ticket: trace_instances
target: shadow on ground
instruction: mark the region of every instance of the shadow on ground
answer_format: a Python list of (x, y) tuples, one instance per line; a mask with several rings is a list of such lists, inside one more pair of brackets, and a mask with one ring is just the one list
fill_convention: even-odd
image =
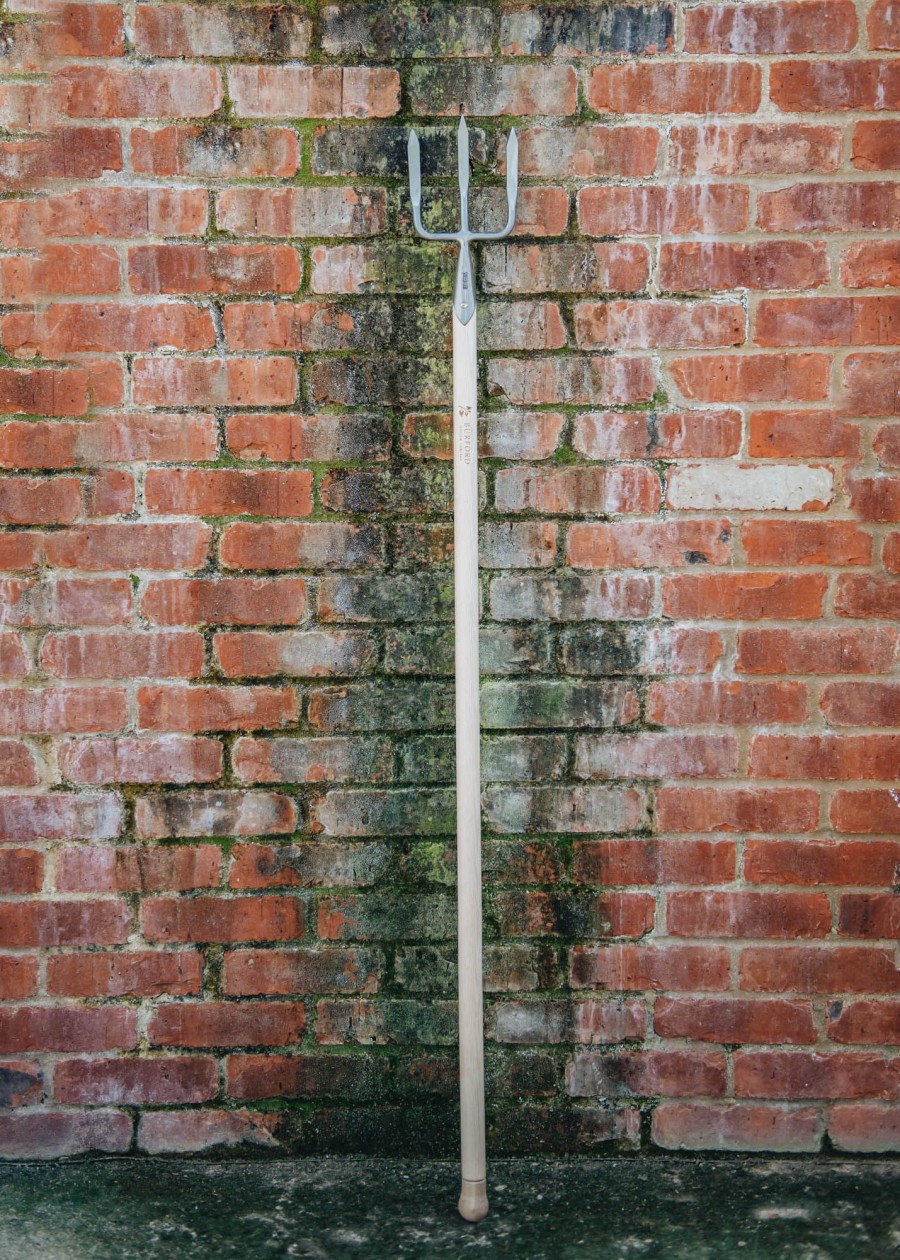
[(98, 1160), (49, 1165), (21, 1164), (0, 1167), (0, 1259), (9, 1260), (278, 1260), (282, 1257), (321, 1260), (479, 1256), (487, 1260), (771, 1260), (877, 1260), (900, 1255), (900, 1162), (820, 1163), (726, 1159), (564, 1160), (495, 1160), (490, 1167), (492, 1215), (478, 1226), (465, 1225), (456, 1215), (457, 1169), (449, 1162), (328, 1158), (281, 1161)]

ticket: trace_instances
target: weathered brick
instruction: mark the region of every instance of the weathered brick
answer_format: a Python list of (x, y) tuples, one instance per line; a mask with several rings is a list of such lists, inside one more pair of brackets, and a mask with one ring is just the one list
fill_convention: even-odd
[(259, 358), (203, 359), (149, 357), (136, 359), (134, 366), (134, 400), (138, 405), (161, 406), (284, 406), (293, 403), (296, 392), (296, 375), (294, 363), (285, 358), (263, 359)]
[(686, 13), (685, 51), (693, 53), (715, 53), (758, 54), (848, 51), (856, 45), (858, 24), (856, 10), (850, 0), (804, 0), (800, 1), (782, 3), (760, 3), (746, 11), (704, 3)]
[[(70, 997), (173, 996), (198, 994), (202, 983), (202, 957), (197, 951), (135, 951), (108, 953), (97, 952), (56, 955), (48, 961), (48, 990), (50, 994)], [(71, 1044), (58, 1047), (68, 1051), (114, 1049), (116, 1044), (81, 1044), (76, 1037)], [(114, 1012), (115, 1008), (102, 1008)]]
[(739, 413), (733, 410), (693, 410), (680, 412), (591, 412), (576, 417), (573, 438), (573, 448), (586, 459), (609, 460), (653, 458), (672, 459), (723, 456), (738, 453), (741, 435), (741, 421)]
[(131, 131), (132, 165), (136, 171), (161, 176), (215, 179), (274, 176), (289, 177), (295, 175), (299, 165), (299, 146), (296, 134), (287, 128), (246, 128), (175, 125), (151, 130), (137, 127)]
[(137, 1139), (138, 1149), (151, 1156), (166, 1153), (194, 1153), (214, 1148), (246, 1145), (270, 1148), (281, 1145), (272, 1133), (277, 1123), (277, 1116), (242, 1110), (165, 1111), (145, 1113), (139, 1117)]
[(128, 1150), (132, 1142), (133, 1118), (125, 1112), (110, 1110), (80, 1113), (43, 1110), (0, 1117), (0, 1154), (9, 1159), (45, 1159), (64, 1158), (96, 1152), (122, 1154)]
[(657, 5), (610, 4), (597, 9), (586, 6), (570, 6), (560, 11), (554, 7), (540, 6), (504, 12), (501, 18), (500, 43), (503, 54), (562, 58), (604, 54), (637, 55), (669, 51), (673, 42), (674, 14), (672, 7)]
[(277, 66), (231, 65), (228, 75), (229, 85), (237, 116), (247, 118), (322, 118), (345, 117), (355, 118), (388, 117), (397, 112), (399, 105), (399, 73), (394, 69), (375, 67), (333, 67), (322, 65), (300, 66)]
[(492, 616), (500, 620), (543, 620), (556, 621), (627, 620), (640, 619), (649, 615), (654, 588), (651, 579), (645, 575), (611, 574), (585, 575), (569, 574), (547, 577), (522, 574), (495, 578), (491, 584), (490, 608)]
[(868, 1104), (856, 1105), (847, 1103), (834, 1105), (829, 1109), (828, 1134), (837, 1149), (852, 1152), (875, 1153), (896, 1151), (900, 1142), (898, 1131), (896, 1106), (889, 1104)]
[(364, 673), (375, 655), (375, 644), (371, 638), (363, 634), (347, 631), (305, 631), (225, 633), (215, 635), (214, 650), (222, 670), (229, 677), (268, 676), (285, 674), (298, 677), (323, 677)]
[(136, 68), (109, 66), (68, 66), (59, 72), (56, 79), (62, 113), (69, 118), (138, 118), (149, 116), (163, 118), (184, 116), (200, 117), (212, 115), (222, 104), (223, 88), (219, 71), (213, 67), (181, 66), (143, 66)]
[(177, 836), (284, 834), (292, 831), (296, 822), (296, 806), (291, 798), (276, 793), (210, 789), (206, 791), (142, 796), (135, 804), (135, 823), (138, 836), (143, 839), (159, 839)]
[(579, 303), (575, 310), (577, 343), (580, 349), (590, 350), (605, 347), (616, 349), (642, 349), (739, 345), (745, 340), (745, 317), (741, 306), (710, 302), (692, 304), (657, 301), (627, 302)]
[(56, 1065), (54, 1073), (53, 1095), (57, 1102), (70, 1105), (131, 1105), (152, 1104), (159, 1105), (194, 1104), (209, 1101), (219, 1091), (215, 1060), (204, 1056), (123, 1060), (107, 1059), (65, 1059)]
[(137, 294), (227, 294), (264, 292), (293, 293), (298, 287), (301, 275), (299, 254), (289, 246), (215, 244), (211, 245), (179, 244), (138, 246), (128, 251), (128, 275), (131, 288)]
[(646, 246), (639, 243), (614, 242), (610, 243), (562, 243), (539, 247), (525, 244), (487, 246), (480, 281), (486, 293), (535, 293), (559, 290), (570, 292), (638, 292), (646, 286), (649, 275), (649, 260)]
[[(795, 123), (742, 123), (724, 124), (716, 123), (684, 124), (673, 127), (670, 140), (673, 165), (682, 173), (706, 175), (746, 175), (824, 171), (835, 172), (841, 164), (841, 133), (839, 128), (831, 126), (811, 126)], [(717, 10), (729, 15), (732, 10)]]
[(760, 69), (750, 62), (664, 63), (631, 62), (619, 65), (601, 65), (592, 67), (588, 82), (588, 102), (592, 109), (615, 114), (708, 114), (751, 113), (758, 107), (760, 99)]
[(567, 535), (566, 557), (569, 563), (575, 568), (629, 568), (681, 567), (686, 564), (726, 562), (731, 556), (730, 526), (723, 520), (620, 523), (615, 524), (577, 523), (570, 526)]
[(437, 5), (422, 9), (400, 10), (389, 14), (381, 10), (369, 10), (353, 4), (327, 5), (322, 12), (322, 50), (328, 56), (351, 56), (381, 60), (448, 56), (477, 57), (490, 55), (493, 21), (489, 9), (472, 5)]
[(514, 834), (533, 831), (563, 833), (615, 832), (640, 828), (644, 822), (644, 801), (641, 794), (633, 789), (586, 785), (574, 787), (497, 787), (488, 789), (484, 807), (489, 830), (502, 834)]
[(663, 243), (660, 250), (659, 272), (662, 289), (677, 292), (727, 290), (740, 288), (769, 290), (818, 287), (829, 278), (829, 265), (824, 246), (817, 242), (787, 240), (738, 243), (716, 241)]
[(554, 178), (587, 178), (618, 175), (636, 177), (647, 177), (655, 171), (659, 144), (659, 132), (653, 127), (617, 127), (590, 124), (570, 127), (530, 127), (520, 135), (519, 168), (523, 175)]
[(221, 850), (215, 845), (163, 848), (133, 845), (120, 847), (71, 845), (57, 851), (56, 882), (57, 890), (68, 892), (127, 892), (180, 891), (216, 886), (220, 880)]
[(803, 683), (791, 681), (747, 682), (692, 680), (686, 681), (650, 683), (647, 697), (647, 712), (650, 720), (665, 726), (705, 725), (711, 722), (725, 726), (804, 722), (809, 714), (807, 688)]
[(671, 1096), (682, 1097), (723, 1095), (726, 1091), (724, 1055), (717, 1051), (697, 1050), (647, 1050), (613, 1053), (585, 1052), (577, 1054), (567, 1063), (566, 1076), (567, 1093), (574, 1097), (601, 1097)]
[(840, 277), (843, 284), (848, 288), (896, 286), (900, 275), (900, 245), (893, 241), (869, 241), (863, 240), (849, 246), (842, 254), (840, 268)]
[(670, 369), (676, 386), (686, 398), (710, 402), (815, 401), (827, 398), (829, 386), (830, 359), (826, 354), (799, 353), (791, 354), (713, 355), (687, 359), (676, 359), (671, 362)]
[(228, 996), (280, 995), (372, 992), (377, 989), (383, 970), (382, 958), (377, 950), (345, 948), (240, 950), (228, 950), (225, 963), (224, 990)]
[(840, 102), (841, 108), (850, 110), (895, 109), (900, 98), (900, 79), (897, 75), (896, 63), (889, 60), (854, 60), (777, 62), (772, 65), (770, 75), (770, 93), (772, 101), (783, 110), (804, 112), (833, 110), (835, 102)]
[(570, 952), (570, 980), (574, 988), (596, 988), (624, 991), (661, 990), (699, 992), (725, 990), (729, 984), (729, 953), (725, 947), (678, 944), (651, 944), (614, 943), (598, 946), (575, 946)]
[(736, 771), (738, 762), (737, 736), (731, 734), (690, 736), (676, 733), (647, 733), (624, 736), (581, 736), (575, 742), (575, 772), (578, 777), (592, 779), (638, 778), (726, 777)]
[(146, 685), (137, 688), (138, 724), (141, 729), (163, 731), (246, 730), (285, 726), (297, 717), (297, 699), (293, 689), (261, 686), (207, 686), (187, 687)]
[(652, 512), (659, 506), (660, 492), (658, 476), (644, 466), (625, 465), (620, 467), (533, 467), (521, 466), (501, 469), (496, 477), (495, 504), (502, 511), (531, 510), (550, 514), (580, 515), (586, 512), (615, 514)]
[(135, 16), (134, 37), (137, 52), (146, 56), (165, 58), (226, 58), (230, 57), (255, 58), (268, 61), (301, 59), (306, 56), (310, 45), (310, 21), (304, 13), (280, 8), (276, 5), (220, 6), (214, 11), (205, 6), (185, 4), (138, 5)]
[(748, 190), (741, 185), (715, 184), (676, 184), (641, 186), (636, 188), (608, 186), (582, 189), (577, 196), (579, 226), (586, 235), (630, 234), (645, 235), (679, 235), (702, 230), (709, 234), (738, 232), (746, 227), (748, 219)]
[(782, 1153), (814, 1153), (820, 1150), (824, 1126), (819, 1110), (809, 1107), (786, 1108), (771, 1105), (743, 1103), (684, 1103), (673, 1101), (663, 1103), (653, 1111), (652, 1130), (654, 1142), (665, 1149), (682, 1150), (700, 1150), (717, 1149), (740, 1152), (767, 1151)]
[(222, 772), (222, 748), (217, 741), (207, 738), (194, 739), (177, 735), (146, 739), (131, 738), (76, 740), (64, 741), (59, 750), (59, 771), (69, 781), (78, 784), (105, 785), (119, 783), (185, 783), (213, 781)]
[(566, 116), (575, 113), (577, 102), (577, 79), (574, 67), (548, 64), (521, 67), (513, 64), (487, 65), (477, 61), (449, 63), (438, 73), (431, 67), (414, 66), (408, 75), (408, 88), (414, 113), (428, 115), (453, 115), (459, 112), (460, 102), (464, 103), (467, 111), (477, 116), (537, 114)]

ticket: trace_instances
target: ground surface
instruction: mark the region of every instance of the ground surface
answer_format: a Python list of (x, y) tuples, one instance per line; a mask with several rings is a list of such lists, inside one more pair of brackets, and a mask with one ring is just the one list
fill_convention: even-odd
[(451, 1163), (337, 1158), (287, 1162), (116, 1160), (47, 1165), (23, 1164), (0, 1167), (0, 1257), (4, 1260), (245, 1260), (406, 1257), (472, 1256), (522, 1260), (767, 1260), (879, 1260), (900, 1254), (900, 1162), (820, 1163), (722, 1159), (574, 1160), (496, 1160), (491, 1167), (492, 1215), (479, 1226), (466, 1226), (455, 1214), (456, 1168)]

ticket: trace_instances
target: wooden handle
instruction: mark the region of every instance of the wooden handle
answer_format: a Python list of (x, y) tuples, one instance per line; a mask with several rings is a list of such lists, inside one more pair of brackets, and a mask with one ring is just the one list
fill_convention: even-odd
[(487, 1215), (483, 1040), (480, 739), (479, 679), (478, 458), (476, 318), (475, 314), (464, 324), (453, 314), (454, 561), (457, 839), (458, 959), (462, 1185), (459, 1203), (459, 1212), (466, 1220), (477, 1221)]

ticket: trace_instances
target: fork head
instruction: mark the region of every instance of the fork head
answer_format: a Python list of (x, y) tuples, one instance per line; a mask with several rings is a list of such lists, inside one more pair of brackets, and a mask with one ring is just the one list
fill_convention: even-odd
[(422, 190), (419, 140), (415, 130), (410, 131), (408, 141), (408, 161), (411, 198), (415, 231), (426, 240), (455, 240), (462, 244), (472, 241), (502, 239), (510, 234), (514, 227), (518, 186), (518, 141), (515, 129), (511, 129), (507, 142), (506, 158), (507, 220), (503, 228), (495, 232), (472, 232), (469, 228), (468, 215), (469, 167), (469, 131), (464, 116), (460, 115), (458, 134), (458, 180), (460, 192), (461, 224), (457, 232), (431, 232), (425, 229), (421, 217)]

